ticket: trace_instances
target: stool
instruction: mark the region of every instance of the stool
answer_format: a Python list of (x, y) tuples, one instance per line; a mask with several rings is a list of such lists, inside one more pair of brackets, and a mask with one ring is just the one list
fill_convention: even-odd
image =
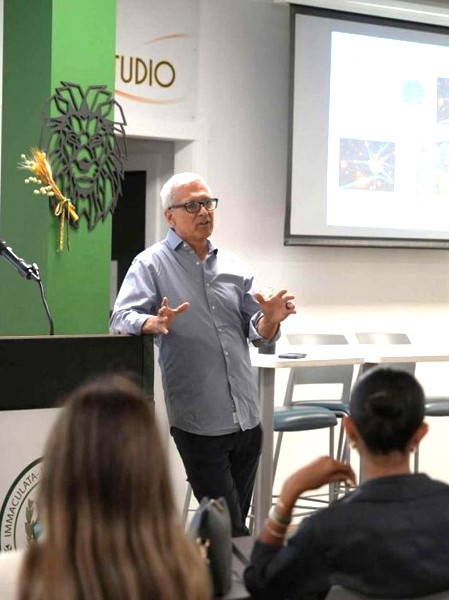
[(184, 503), (181, 517), (182, 521), (182, 522), (185, 526), (187, 523), (187, 519), (188, 513), (190, 509), (190, 505), (192, 494), (192, 489), (190, 484), (187, 480), (187, 488)]
[[(274, 424), (273, 429), (281, 436), (286, 432), (295, 432), (329, 428), (330, 432), (329, 453), (333, 457), (334, 445), (334, 428), (337, 424), (337, 417), (334, 412), (321, 406), (299, 404), (288, 407), (279, 407), (274, 409)], [(330, 484), (328, 499), (324, 501), (320, 499), (318, 494), (303, 497), (300, 499), (312, 501), (328, 503), (334, 501), (337, 497), (336, 484)], [(280, 452), (280, 443), (276, 450), (273, 465), (273, 484), (275, 478)], [(299, 510), (305, 506), (296, 505)], [(313, 510), (309, 505), (307, 508), (309, 512)], [(299, 513), (294, 516), (296, 516), (307, 513)]]
[[(284, 399), (284, 406), (299, 406), (304, 405), (321, 407), (329, 410), (334, 413), (336, 417), (340, 418), (340, 428), (337, 451), (331, 446), (330, 455), (342, 461), (349, 462), (350, 458), (350, 453), (343, 425), (343, 417), (349, 416), (349, 397), (354, 377), (354, 364), (346, 365), (324, 365), (320, 367), (303, 367), (299, 369), (291, 369), (286, 388)], [(299, 346), (307, 352), (307, 346), (338, 345), (348, 345), (348, 339), (344, 334), (330, 333), (295, 333), (287, 335), (288, 343), (294, 346)], [(295, 399), (295, 389), (305, 385), (309, 388), (306, 397), (300, 400)], [(275, 462), (278, 456), (282, 439), (282, 434), (280, 434), (276, 443)], [(328, 386), (334, 390), (333, 395), (338, 389), (338, 399), (329, 397)]]

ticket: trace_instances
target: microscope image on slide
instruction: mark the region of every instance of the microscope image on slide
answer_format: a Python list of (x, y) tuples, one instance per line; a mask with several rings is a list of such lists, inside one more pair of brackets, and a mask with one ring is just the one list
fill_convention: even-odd
[(339, 174), (339, 189), (347, 189), (388, 192), (394, 192), (395, 174), (395, 144), (391, 142), (340, 138)]

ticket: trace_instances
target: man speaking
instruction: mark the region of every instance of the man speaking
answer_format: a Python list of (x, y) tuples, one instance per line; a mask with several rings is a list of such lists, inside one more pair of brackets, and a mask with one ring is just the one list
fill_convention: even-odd
[(135, 258), (121, 286), (110, 321), (110, 333), (153, 334), (159, 349), (159, 360), (171, 433), (182, 458), (194, 495), (199, 502), (203, 497), (225, 497), (231, 515), (233, 536), (248, 535), (245, 522), (250, 506), (262, 441), (258, 395), (249, 355), (248, 340), (256, 346), (270, 345), (279, 337), (279, 323), (295, 312), (294, 296), (283, 290), (267, 298), (254, 292), (252, 276), (245, 265), (234, 255), (218, 247), (210, 240), (218, 201), (203, 178), (193, 173), (179, 173), (167, 181), (161, 191), (162, 207), (170, 229), (165, 239), (146, 249)]

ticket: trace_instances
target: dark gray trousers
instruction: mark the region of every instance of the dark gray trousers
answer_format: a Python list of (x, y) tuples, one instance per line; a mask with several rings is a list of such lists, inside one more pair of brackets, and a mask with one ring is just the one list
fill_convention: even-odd
[(224, 497), (228, 506), (232, 523), (232, 537), (248, 535), (249, 531), (245, 524), (251, 501), (262, 443), (262, 430), (260, 425), (252, 429), (219, 436), (206, 436), (189, 433), (175, 427), (171, 427), (171, 433), (183, 461), (189, 483), (198, 502), (204, 497), (215, 498)]

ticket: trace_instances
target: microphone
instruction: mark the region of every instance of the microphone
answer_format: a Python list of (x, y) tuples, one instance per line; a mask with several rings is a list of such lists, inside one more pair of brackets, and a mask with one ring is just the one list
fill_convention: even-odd
[(23, 259), (17, 256), (7, 244), (6, 242), (0, 239), (0, 255), (4, 257), (10, 264), (14, 266), (19, 273), (21, 275), (27, 279), (33, 279), (36, 281), (40, 281), (40, 277), (38, 268), (36, 264), (31, 265), (26, 263)]

